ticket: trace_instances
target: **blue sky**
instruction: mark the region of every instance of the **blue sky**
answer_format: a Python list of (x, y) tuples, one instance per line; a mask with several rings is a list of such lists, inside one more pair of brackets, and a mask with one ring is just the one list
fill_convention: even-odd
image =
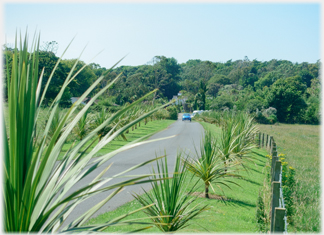
[(215, 62), (225, 62), (230, 59), (234, 60), (243, 59), (245, 55), (251, 60), (267, 61), (273, 59), (315, 63), (320, 57), (320, 4), (316, 3), (307, 4), (297, 3), (280, 4), (234, 3), (229, 4), (213, 3), (183, 3), (173, 4), (169, 3), (157, 4), (143, 3), (131, 4), (99, 3), (43, 4), (5, 3), (3, 7), (3, 40), (13, 44), (16, 28), (24, 33), (27, 25), (31, 40), (36, 28), (41, 32), (41, 42), (56, 41), (60, 45), (57, 53), (59, 57), (75, 35), (76, 37), (64, 58), (70, 59), (78, 57), (83, 48), (88, 45), (80, 59), (88, 63), (98, 53), (103, 50), (93, 61), (107, 68), (111, 66), (121, 58), (127, 55), (120, 65), (141, 65), (147, 63), (156, 55), (163, 55), (167, 57), (174, 57), (180, 64), (192, 59), (209, 60)]

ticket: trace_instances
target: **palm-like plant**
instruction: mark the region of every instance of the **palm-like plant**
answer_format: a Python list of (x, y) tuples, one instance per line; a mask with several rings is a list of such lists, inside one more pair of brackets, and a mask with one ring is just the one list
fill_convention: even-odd
[(163, 232), (175, 232), (189, 225), (188, 222), (199, 214), (208, 209), (207, 205), (203, 206), (198, 205), (194, 206), (190, 205), (198, 198), (190, 196), (194, 189), (194, 187), (188, 189), (188, 193), (186, 190), (185, 180), (187, 175), (186, 170), (186, 165), (181, 165), (181, 156), (179, 153), (177, 156), (173, 175), (169, 174), (167, 163), (167, 159), (165, 156), (164, 164), (162, 159), (157, 164), (157, 172), (156, 174), (153, 168), (153, 176), (154, 182), (151, 183), (153, 189), (149, 192), (144, 190), (145, 194), (141, 195), (135, 194), (134, 196), (143, 206), (147, 206), (151, 204), (155, 204), (151, 207), (147, 207), (144, 211), (152, 220), (157, 228)]
[(89, 120), (87, 119), (88, 111), (84, 113), (84, 114), (80, 119), (74, 129), (74, 131), (78, 138), (81, 140), (86, 136), (89, 130)]
[(212, 136), (211, 131), (206, 131), (204, 136), (204, 140), (201, 145), (200, 154), (196, 151), (196, 157), (189, 157), (186, 161), (186, 165), (187, 169), (204, 182), (205, 188), (205, 197), (209, 199), (209, 188), (210, 186), (215, 193), (215, 190), (211, 184), (215, 184), (218, 188), (222, 190), (221, 186), (225, 186), (230, 188), (229, 184), (237, 184), (229, 179), (234, 177), (237, 178), (241, 176), (234, 174), (234, 170), (230, 171), (226, 170), (231, 167), (233, 170), (236, 165), (233, 161), (230, 165), (224, 166), (222, 157), (219, 153), (218, 145)]
[[(78, 112), (78, 106), (102, 80), (104, 76), (99, 77), (71, 107), (62, 115), (55, 131), (48, 142), (49, 131), (64, 91), (69, 84), (86, 65), (78, 71), (74, 72), (78, 59), (75, 63), (63, 84), (57, 96), (49, 108), (49, 117), (43, 131), (39, 131), (39, 136), (36, 135), (36, 126), (44, 97), (57, 66), (61, 59), (59, 59), (46, 84), (43, 93), (40, 93), (44, 69), (38, 78), (39, 44), (39, 38), (35, 40), (29, 53), (26, 33), (25, 40), (20, 42), (20, 50), (17, 49), (17, 39), (14, 51), (11, 72), (7, 68), (8, 106), (8, 121), (3, 127), (4, 165), (3, 170), (4, 184), (3, 188), (4, 202), (4, 231), (9, 232), (43, 232), (100, 231), (118, 222), (121, 217), (102, 225), (83, 227), (84, 223), (105, 203), (121, 190), (124, 186), (146, 182), (147, 175), (139, 176), (119, 183), (107, 185), (111, 178), (103, 178), (103, 174), (107, 171), (109, 167), (98, 173), (96, 178), (88, 185), (83, 186), (75, 192), (70, 192), (71, 187), (84, 177), (95, 170), (105, 162), (119, 152), (132, 147), (130, 144), (98, 158), (90, 164), (92, 158), (100, 149), (118, 136), (131, 126), (156, 111), (158, 108), (141, 116), (127, 125), (116, 130), (116, 125), (86, 154), (93, 142), (90, 142), (102, 128), (113, 123), (124, 113), (155, 92), (150, 93), (121, 110), (113, 114), (65, 153), (62, 161), (57, 161), (63, 145), (79, 121), (96, 99), (114, 84), (118, 80), (119, 76), (101, 90)], [(64, 221), (76, 207), (90, 197), (107, 190), (114, 190), (109, 196), (92, 208), (80, 215), (78, 219), (63, 227)], [(117, 175), (124, 174), (152, 161), (147, 162), (137, 165)]]
[(221, 138), (220, 153), (223, 159), (225, 165), (232, 161), (240, 161), (241, 166), (244, 166), (244, 160), (252, 160), (250, 154), (252, 149), (256, 147), (253, 140), (254, 137), (257, 132), (257, 127), (253, 122), (253, 118), (248, 116), (247, 114), (239, 114), (241, 115), (227, 117), (226, 121), (224, 118), (222, 127)]

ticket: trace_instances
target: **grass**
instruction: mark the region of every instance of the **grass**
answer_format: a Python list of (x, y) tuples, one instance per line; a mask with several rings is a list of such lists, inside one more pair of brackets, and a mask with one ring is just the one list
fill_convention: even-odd
[[(256, 206), (259, 190), (263, 182), (265, 176), (263, 170), (267, 162), (266, 151), (262, 149), (255, 149), (253, 154), (254, 164), (250, 163), (246, 164), (251, 168), (249, 172), (243, 171), (239, 173), (246, 178), (245, 180), (239, 179), (232, 179), (242, 187), (231, 185), (231, 189), (223, 188), (225, 196), (215, 187), (216, 192), (210, 191), (210, 199), (203, 198), (204, 184), (200, 182), (196, 194), (201, 196), (191, 206), (199, 204), (210, 206), (210, 210), (204, 212), (198, 217), (191, 221), (189, 226), (179, 232), (186, 233), (195, 233), (214, 232), (221, 233), (225, 232), (238, 233), (251, 233), (258, 232), (256, 220)], [(140, 208), (140, 204), (134, 199), (113, 211), (104, 213), (93, 219), (89, 220), (88, 224), (98, 224), (112, 219), (135, 209)], [(111, 227), (103, 232), (113, 232), (124, 233), (141, 228), (144, 225), (129, 225), (131, 226)], [(205, 129), (212, 131), (218, 138), (220, 134), (220, 129), (214, 125), (206, 123), (201, 123)], [(128, 219), (143, 218), (147, 216), (142, 212), (129, 216)], [(153, 227), (143, 232), (148, 233), (160, 233), (157, 228)], [(188, 186), (195, 183), (195, 180), (190, 181), (191, 175), (187, 179)], [(149, 222), (151, 220), (147, 219), (143, 221)]]
[[(129, 133), (125, 134), (127, 141), (124, 140), (120, 137), (119, 137), (112, 141), (107, 145), (105, 146), (100, 150), (98, 152), (95, 156), (100, 156), (117, 149), (139, 138), (146, 136), (146, 135), (155, 133), (161, 131), (165, 129), (175, 121), (173, 120), (152, 120), (154, 121), (149, 121), (145, 126), (143, 121), (140, 127), (138, 127), (132, 131), (130, 127)], [(72, 143), (73, 142), (71, 142), (64, 145), (61, 153), (60, 156), (63, 156), (67, 150), (71, 147)], [(90, 147), (87, 151), (88, 152), (92, 151)], [(98, 141), (97, 141), (93, 144), (95, 145)]]
[(320, 145), (319, 147), (320, 126), (316, 125), (278, 124), (280, 125), (259, 125), (260, 131), (273, 136), (276, 142), (278, 154), (281, 153), (285, 154), (288, 164), (296, 169), (297, 192), (294, 196), (295, 206), (296, 204), (294, 217), (293, 215), (294, 225), (287, 228), (292, 232), (320, 232)]
[[(129, 133), (125, 134), (127, 141), (126, 141), (119, 137), (114, 140), (97, 152), (96, 156), (99, 156), (117, 149), (141, 137), (161, 131), (165, 129), (175, 121), (173, 120), (156, 120), (150, 121), (150, 118), (148, 122), (145, 126), (143, 121), (140, 127), (137, 124), (137, 129), (132, 130), (132, 128), (129, 129)], [(37, 124), (37, 130), (40, 131), (44, 128), (48, 110), (46, 107), (45, 109), (41, 109), (39, 122)], [(67, 143), (63, 145), (62, 151), (60, 154), (59, 160), (61, 160), (65, 153), (71, 146), (73, 143), (73, 141), (78, 138), (73, 135), (69, 139), (68, 137)], [(6, 123), (8, 122), (8, 107), (6, 102), (4, 106), (4, 111)], [(91, 148), (87, 149), (87, 153), (91, 151)], [(99, 142), (95, 141), (93, 147)], [(76, 144), (80, 141), (77, 140), (75, 144)]]

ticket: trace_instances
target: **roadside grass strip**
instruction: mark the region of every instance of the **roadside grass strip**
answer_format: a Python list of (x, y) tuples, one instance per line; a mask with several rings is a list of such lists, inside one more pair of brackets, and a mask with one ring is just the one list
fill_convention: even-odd
[[(256, 205), (260, 188), (263, 184), (265, 176), (265, 166), (267, 162), (267, 152), (262, 149), (254, 149), (252, 154), (253, 162), (247, 163), (248, 171), (243, 169), (238, 173), (245, 179), (237, 179), (233, 178), (233, 182), (237, 183), (239, 186), (232, 184), (230, 185), (231, 189), (224, 187), (219, 188), (217, 185), (213, 185), (215, 192), (212, 189), (209, 191), (210, 199), (204, 198), (204, 182), (199, 182), (194, 194), (198, 199), (190, 206), (194, 207), (198, 204), (205, 205), (209, 205), (210, 209), (191, 221), (189, 226), (178, 232), (183, 233), (209, 233), (207, 232), (220, 233), (226, 232), (235, 233), (253, 233), (258, 232), (256, 217)], [(102, 214), (94, 218), (89, 220), (88, 224), (99, 224), (113, 219), (141, 207), (137, 201), (133, 200), (113, 211)], [(124, 225), (111, 227), (103, 232), (113, 232), (124, 233), (136, 230), (144, 227), (144, 225)], [(214, 125), (206, 123), (201, 123), (205, 129), (211, 130), (215, 136), (220, 136), (220, 129)], [(147, 218), (142, 222), (151, 222), (143, 212), (139, 212), (126, 218), (129, 219)], [(198, 178), (192, 178), (190, 173), (186, 180), (189, 187), (195, 183)], [(143, 233), (161, 233), (158, 229), (153, 227), (141, 232)]]
[[(137, 129), (131, 130), (131, 127), (128, 134), (125, 133), (127, 140), (123, 140), (120, 136), (118, 137), (100, 150), (98, 152), (95, 156), (101, 156), (105, 154), (113, 151), (120, 148), (129, 143), (135, 140), (143, 137), (147, 135), (150, 135), (156, 133), (165, 129), (170, 125), (176, 121), (173, 120), (156, 120), (148, 122), (145, 126), (143, 121), (140, 127), (137, 127)], [(62, 151), (60, 154), (61, 158), (71, 146), (74, 142), (70, 142), (65, 144), (64, 145)], [(94, 147), (98, 142), (98, 140), (96, 140), (93, 145)], [(89, 148), (86, 152), (90, 152), (92, 148)], [(79, 150), (82, 151), (83, 149)]]

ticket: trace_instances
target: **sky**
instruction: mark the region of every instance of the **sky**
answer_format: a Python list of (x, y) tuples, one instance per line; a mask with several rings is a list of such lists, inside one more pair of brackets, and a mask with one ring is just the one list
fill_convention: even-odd
[(99, 3), (41, 3), (8, 3), (3, 3), (3, 26), (2, 41), (13, 46), (16, 30), (25, 33), (27, 26), (30, 40), (36, 31), (41, 33), (41, 46), (46, 42), (54, 41), (58, 43), (57, 57), (61, 55), (73, 38), (75, 38), (63, 58), (72, 59), (80, 56), (81, 51), (85, 48), (81, 58), (84, 62), (89, 63), (93, 62), (107, 68), (113, 66), (117, 61), (126, 56), (119, 65), (129, 65), (134, 66), (146, 64), (151, 61), (154, 56), (174, 57), (180, 64), (192, 59), (208, 60), (214, 62), (225, 62), (229, 60), (242, 60), (246, 56), (251, 60), (268, 61), (273, 59), (282, 60), (287, 60), (300, 63), (305, 62), (314, 63), (320, 59), (320, 15), (321, 5), (315, 2), (309, 3), (290, 2), (283, 4), (277, 2), (269, 3), (228, 3), (210, 2), (200, 3), (196, 2), (160, 3)]

